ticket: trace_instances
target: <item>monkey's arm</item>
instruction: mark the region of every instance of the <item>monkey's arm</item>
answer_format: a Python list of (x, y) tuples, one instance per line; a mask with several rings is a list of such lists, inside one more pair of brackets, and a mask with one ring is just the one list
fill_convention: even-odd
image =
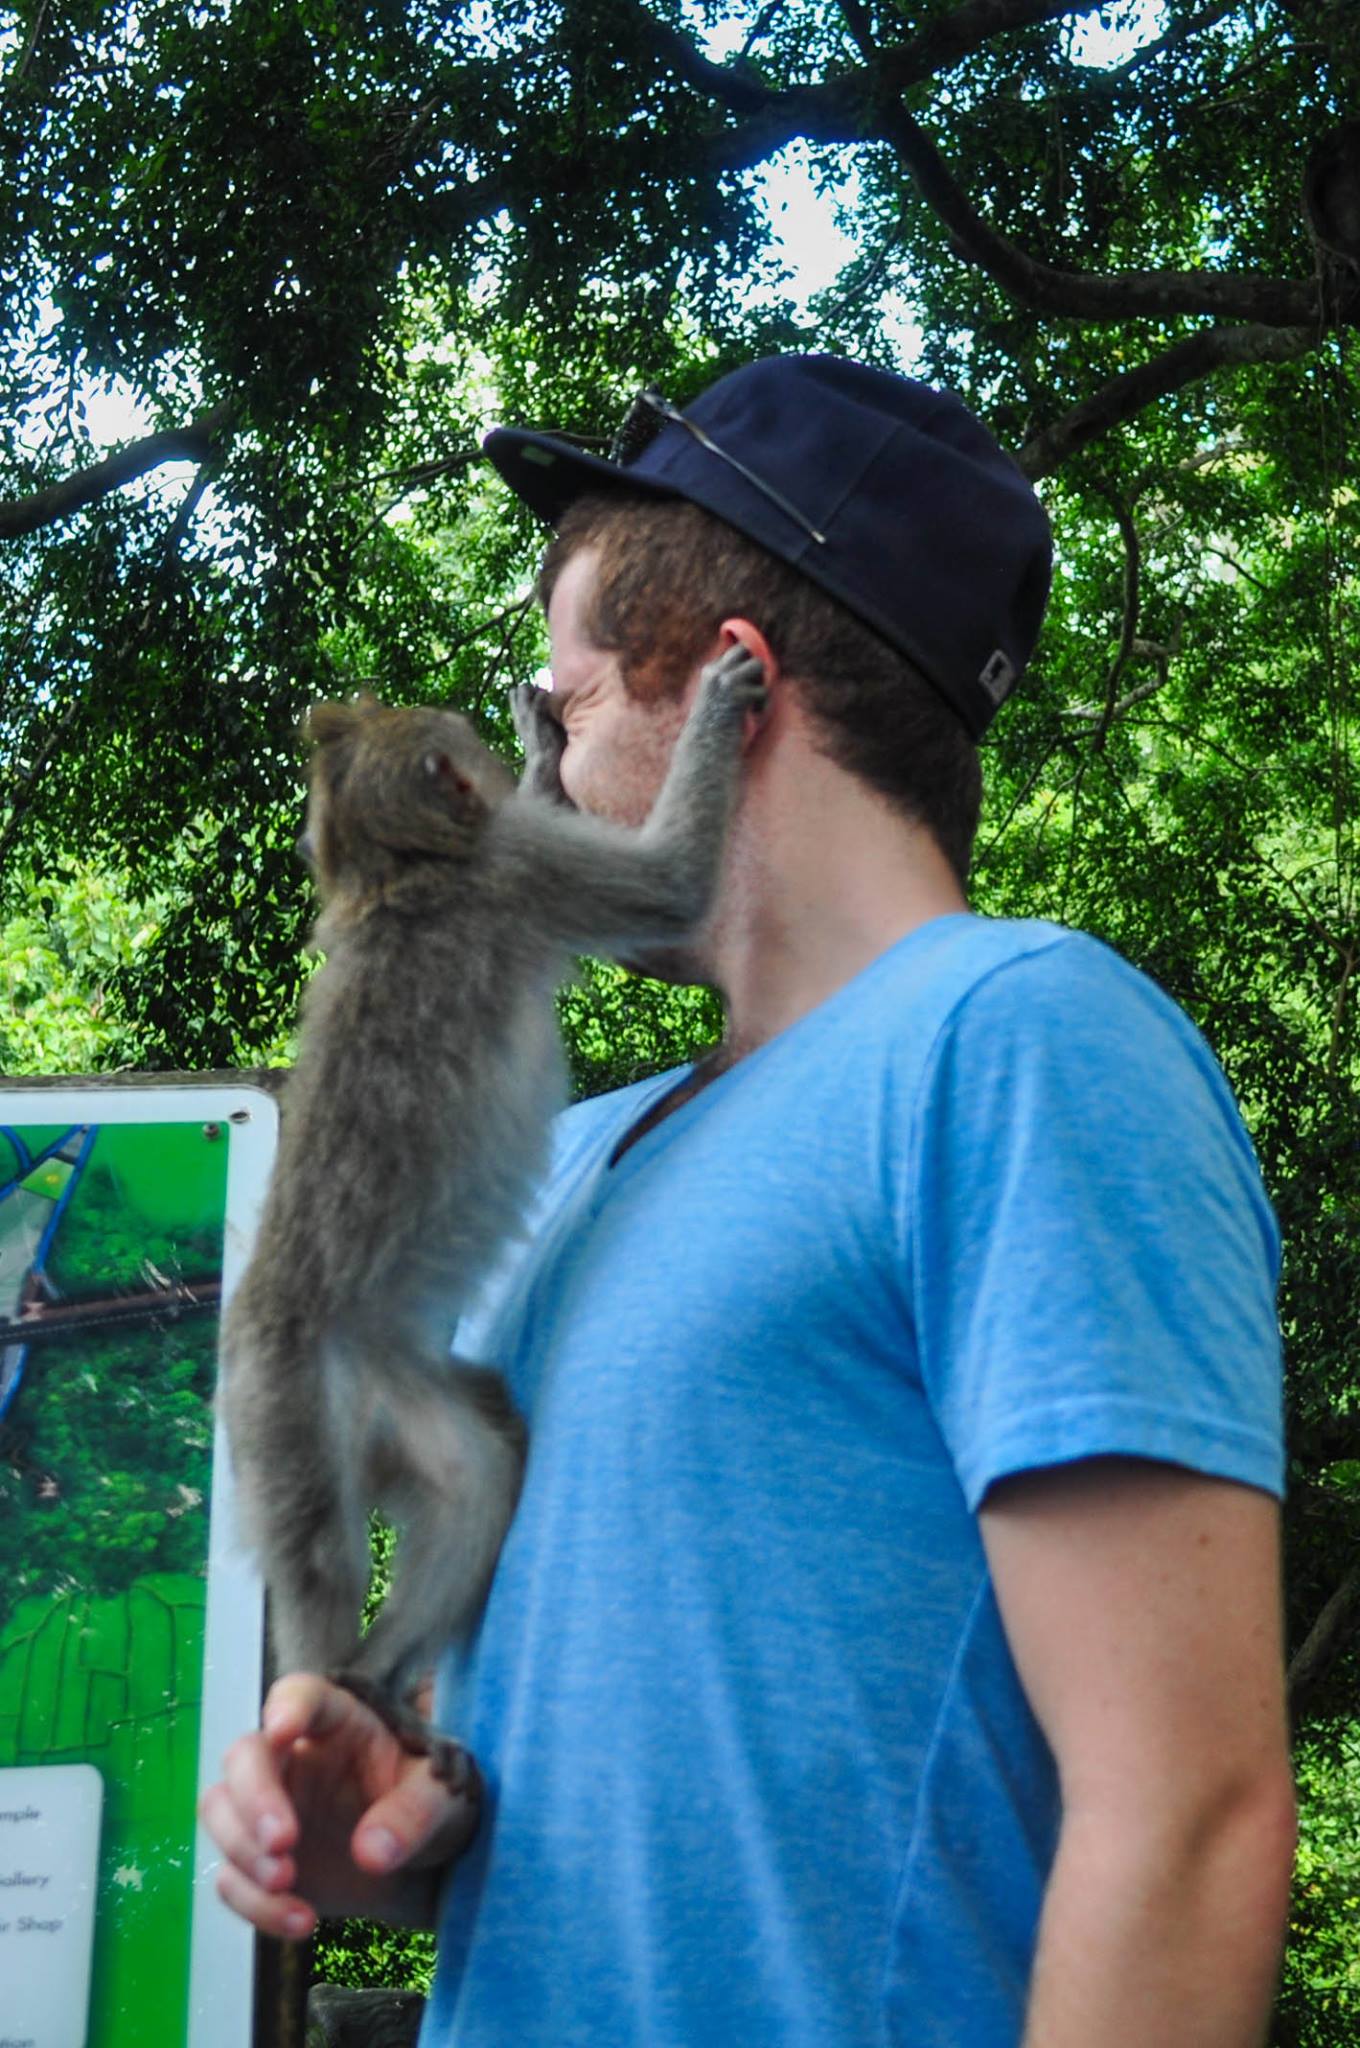
[(566, 741), (563, 727), (550, 708), (548, 692), (532, 684), (524, 684), (513, 687), (508, 694), (513, 720), (524, 750), (525, 764), (518, 786), (518, 797), (559, 804), (567, 803), (560, 779), (560, 764)]
[(519, 804), (501, 806), (494, 821), (495, 851), (507, 894), (543, 934), (573, 949), (606, 949), (670, 942), (689, 933), (705, 914), (716, 886), (726, 833), (738, 790), (746, 714), (763, 710), (766, 698), (761, 663), (738, 645), (703, 671), (694, 708), (678, 739), (664, 783), (647, 823), (637, 832), (577, 812), (565, 805)]

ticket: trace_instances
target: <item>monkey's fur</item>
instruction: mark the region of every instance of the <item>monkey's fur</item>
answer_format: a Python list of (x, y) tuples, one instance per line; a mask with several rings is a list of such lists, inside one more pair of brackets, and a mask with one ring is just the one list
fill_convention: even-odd
[[(738, 782), (744, 716), (764, 703), (759, 663), (736, 647), (706, 670), (651, 817), (635, 832), (578, 813), (561, 801), (557, 770), (565, 737), (543, 693), (528, 686), (512, 694), (527, 763), (520, 789), (457, 713), (360, 701), (314, 708), (307, 837), (323, 907), (314, 938), (327, 957), (306, 993), (298, 1061), (288, 1085), (280, 1146), (253, 1256), (223, 1320), (220, 1393), (245, 1531), (267, 1578), (278, 1667), (339, 1675), (445, 1776), (466, 1782), (467, 1759), (400, 1702), (446, 1641), (466, 1631), (478, 1614), (517, 1497), (526, 1433), (495, 1371), (450, 1357), (453, 1327), (504, 1242), (520, 1227), (526, 1197), (545, 1164), (549, 1117), (565, 1097), (553, 997), (574, 953), (671, 943), (690, 933), (711, 899)], [(369, 1574), (368, 1515), (376, 1505), (402, 1532), (390, 1594), (362, 1639), (358, 1621)]]

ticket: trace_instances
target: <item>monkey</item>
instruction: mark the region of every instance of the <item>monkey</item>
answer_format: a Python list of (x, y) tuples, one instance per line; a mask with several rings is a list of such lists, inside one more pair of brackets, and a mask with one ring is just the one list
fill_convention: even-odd
[[(558, 771), (566, 737), (546, 692), (526, 684), (510, 695), (527, 762), (519, 787), (462, 716), (446, 708), (388, 708), (370, 698), (314, 706), (305, 727), (312, 746), (305, 838), (322, 908), (313, 937), (325, 960), (308, 984), (276, 1159), (253, 1253), (222, 1321), (219, 1394), (244, 1537), (263, 1567), (278, 1668), (326, 1672), (372, 1706), (402, 1742), (455, 1788), (475, 1788), (475, 1766), (460, 1745), (436, 1733), (406, 1697), (444, 1643), (467, 1635), (481, 1609), (520, 1488), (527, 1432), (495, 1367), (451, 1355), (456, 1323), (504, 1245), (521, 1230), (527, 1199), (546, 1164), (550, 1119), (567, 1095), (553, 999), (576, 953), (673, 944), (689, 935), (708, 910), (738, 789), (744, 730), (766, 701), (760, 662), (737, 645), (705, 668), (651, 816), (636, 830), (578, 813), (563, 796)], [(399, 1528), (392, 1586), (372, 1626), (361, 1635), (360, 1612), (369, 1577), (368, 1516), (377, 1507)]]

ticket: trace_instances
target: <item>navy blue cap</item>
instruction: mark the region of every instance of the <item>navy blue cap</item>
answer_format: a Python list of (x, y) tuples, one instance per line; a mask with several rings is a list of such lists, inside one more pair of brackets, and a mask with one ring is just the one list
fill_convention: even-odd
[(689, 500), (713, 513), (818, 584), (913, 662), (978, 738), (1021, 674), (1037, 639), (1050, 584), (1052, 551), (1048, 518), (1028, 481), (959, 399), (917, 381), (830, 355), (786, 355), (759, 360), (718, 380), (680, 413), (652, 394), (638, 400), (629, 424), (652, 417), (608, 458), (586, 452), (561, 436), (524, 429), (496, 428), (484, 440), (485, 451), (510, 486), (541, 517), (554, 524), (578, 496), (613, 489)]

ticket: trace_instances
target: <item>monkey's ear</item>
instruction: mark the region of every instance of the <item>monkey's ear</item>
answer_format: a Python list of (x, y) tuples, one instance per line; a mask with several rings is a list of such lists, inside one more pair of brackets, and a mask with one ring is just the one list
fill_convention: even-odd
[(302, 728), (303, 738), (315, 745), (325, 745), (352, 734), (380, 707), (378, 700), (370, 692), (363, 692), (351, 700), (321, 702), (311, 707), (304, 719)]

